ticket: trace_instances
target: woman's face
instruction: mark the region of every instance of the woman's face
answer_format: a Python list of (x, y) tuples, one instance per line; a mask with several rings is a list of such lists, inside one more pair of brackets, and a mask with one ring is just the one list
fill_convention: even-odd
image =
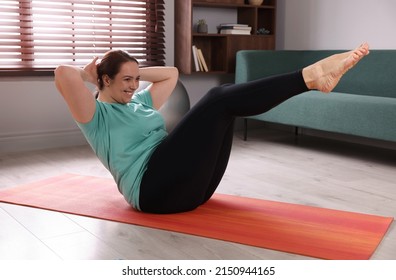
[(109, 89), (108, 87), (110, 97), (117, 103), (126, 104), (130, 102), (134, 93), (139, 86), (140, 76), (138, 63), (131, 61), (123, 64), (120, 68), (120, 70), (116, 76), (112, 80), (108, 79)]

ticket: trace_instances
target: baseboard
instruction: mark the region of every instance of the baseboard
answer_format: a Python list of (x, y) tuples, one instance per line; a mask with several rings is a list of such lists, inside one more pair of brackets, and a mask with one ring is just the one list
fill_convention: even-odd
[(45, 131), (16, 134), (0, 135), (0, 154), (30, 151), (63, 147), (68, 147), (72, 146), (83, 145), (87, 143), (85, 139), (80, 130), (76, 129), (72, 129), (68, 130)]
[[(302, 128), (298, 128), (298, 135), (304, 135), (317, 137), (330, 139), (345, 142), (369, 146), (386, 149), (392, 150), (396, 150), (396, 142), (387, 141), (383, 140), (363, 137), (351, 135), (332, 132), (323, 131), (314, 129)], [(255, 120), (248, 119), (248, 132), (250, 128), (251, 129), (255, 129), (259, 128), (270, 129), (278, 130), (295, 134), (296, 131), (294, 126)], [(261, 123), (261, 126), (260, 126), (256, 123)]]
[(318, 137), (331, 139), (334, 140), (352, 143), (381, 148), (392, 150), (396, 150), (396, 143), (394, 142), (377, 139), (363, 137), (339, 133), (322, 131), (313, 129), (303, 128), (299, 128), (299, 132), (301, 135), (305, 135)]

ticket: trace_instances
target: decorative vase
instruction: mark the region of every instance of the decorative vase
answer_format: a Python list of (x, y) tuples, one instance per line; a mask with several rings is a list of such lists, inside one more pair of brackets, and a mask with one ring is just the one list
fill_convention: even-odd
[(249, 0), (249, 4), (257, 6), (261, 5), (263, 2), (263, 0)]
[(197, 27), (197, 32), (200, 33), (208, 33), (208, 25), (206, 24), (198, 24)]

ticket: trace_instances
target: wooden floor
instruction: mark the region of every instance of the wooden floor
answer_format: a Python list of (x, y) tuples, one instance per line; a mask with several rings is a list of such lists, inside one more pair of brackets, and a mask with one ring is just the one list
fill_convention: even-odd
[[(307, 136), (299, 136), (297, 140), (294, 135), (284, 132), (262, 129), (250, 133), (248, 141), (244, 142), (239, 134), (236, 135), (229, 166), (218, 192), (343, 210), (396, 217), (396, 151)], [(310, 259), (301, 256), (159, 230), (42, 210), (0, 203), (0, 259), (134, 259)], [(87, 146), (5, 155), (0, 155), (0, 188), (10, 187), (60, 174), (65, 172), (106, 177), (111, 177)], [(385, 238), (373, 256), (372, 259), (396, 259), (396, 231), (394, 222)]]

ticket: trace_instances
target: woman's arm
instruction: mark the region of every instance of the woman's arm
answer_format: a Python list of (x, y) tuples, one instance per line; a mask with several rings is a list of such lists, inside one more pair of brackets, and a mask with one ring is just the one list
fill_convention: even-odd
[(67, 65), (58, 66), (55, 71), (55, 83), (58, 90), (65, 100), (74, 119), (79, 122), (86, 123), (91, 120), (95, 112), (95, 100), (93, 94), (85, 84), (86, 81), (97, 85), (97, 78), (96, 65), (97, 57), (93, 61), (83, 68)]
[(179, 74), (177, 68), (173, 67), (149, 67), (145, 68), (140, 68), (140, 79), (143, 81), (148, 81), (153, 83), (150, 89), (151, 94), (154, 108), (158, 109), (164, 104), (171, 94), (175, 87), (178, 80)]

